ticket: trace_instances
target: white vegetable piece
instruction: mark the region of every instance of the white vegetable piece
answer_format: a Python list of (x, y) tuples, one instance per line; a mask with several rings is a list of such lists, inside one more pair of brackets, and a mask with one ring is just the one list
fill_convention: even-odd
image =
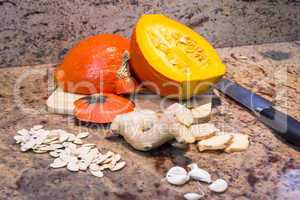
[(195, 163), (194, 163), (187, 166), (191, 168), (191, 171), (188, 173), (189, 177), (195, 180), (204, 182), (209, 183), (211, 183), (211, 175), (206, 171), (198, 167), (199, 166)]
[(175, 185), (181, 185), (185, 184), (189, 179), (189, 175), (188, 177), (187, 172), (184, 168), (177, 166), (170, 168), (166, 175), (166, 178), (169, 183)]
[(233, 136), (228, 134), (226, 135), (220, 135), (214, 136), (208, 139), (204, 140), (198, 142), (198, 147), (199, 151), (210, 150), (215, 150), (224, 149), (231, 144)]
[(198, 106), (192, 109), (191, 111), (195, 122), (197, 123), (201, 123), (208, 122), (210, 118), (211, 111), (212, 105), (210, 101), (209, 103), (207, 103), (203, 105)]
[(211, 184), (208, 186), (210, 190), (211, 190), (218, 193), (224, 192), (228, 187), (228, 185), (226, 181), (222, 179), (218, 179), (216, 180)]
[(74, 109), (74, 105), (73, 103), (80, 98), (84, 97), (86, 95), (81, 95), (64, 92), (61, 88), (57, 88), (50, 96), (47, 100), (46, 105), (47, 103), (47, 108), (49, 112), (60, 114), (66, 114), (73, 115)]
[(204, 194), (192, 193), (186, 193), (185, 195), (184, 193), (184, 198), (187, 200), (198, 200), (202, 198), (203, 196), (204, 198)]
[(175, 103), (168, 107), (165, 112), (166, 113), (174, 114), (176, 117), (178, 122), (179, 122), (184, 125), (189, 127), (193, 122), (194, 121), (193, 116), (191, 111), (183, 105), (178, 103)]
[(210, 123), (206, 123), (202, 124), (198, 124), (192, 125), (189, 129), (190, 134), (194, 137), (196, 141), (197, 141), (209, 138), (215, 135), (218, 130), (215, 126), (214, 124)]
[(176, 138), (177, 141), (181, 143), (191, 144), (196, 142), (195, 138), (191, 133), (187, 127), (181, 124), (179, 124), (177, 128), (178, 128), (179, 135)]
[(249, 139), (248, 135), (240, 134), (232, 134), (233, 137), (232, 142), (225, 150), (225, 152), (229, 153), (234, 152), (242, 151), (247, 149), (249, 145)]

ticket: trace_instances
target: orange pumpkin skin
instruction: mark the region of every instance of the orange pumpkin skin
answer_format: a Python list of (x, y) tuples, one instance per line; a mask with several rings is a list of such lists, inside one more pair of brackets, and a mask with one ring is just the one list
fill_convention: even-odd
[(81, 121), (97, 123), (110, 123), (118, 115), (125, 113), (132, 112), (134, 109), (134, 103), (129, 100), (123, 97), (108, 93), (102, 93), (98, 95), (92, 95), (84, 97), (79, 99), (74, 102), (74, 116)]
[(68, 52), (64, 59), (55, 72), (55, 77), (59, 86), (63, 88), (66, 92), (82, 94), (91, 94), (103, 92), (115, 93), (116, 75), (117, 70), (119, 69), (122, 63), (122, 59), (125, 51), (129, 51), (130, 41), (127, 39), (118, 35), (110, 34), (101, 34), (99, 35), (92, 36), (81, 41)]
[(152, 91), (163, 96), (174, 95), (178, 94), (180, 86), (178, 83), (164, 76), (153, 69), (152, 67), (145, 58), (140, 49), (138, 43), (137, 45), (136, 36), (136, 32), (135, 28), (132, 35), (131, 40), (130, 49), (130, 53), (131, 57), (130, 62), (133, 71), (140, 80), (143, 81), (142, 84)]

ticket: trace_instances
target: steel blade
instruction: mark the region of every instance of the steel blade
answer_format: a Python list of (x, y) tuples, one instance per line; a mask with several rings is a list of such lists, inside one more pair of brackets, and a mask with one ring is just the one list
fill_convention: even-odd
[(264, 109), (270, 108), (272, 105), (272, 103), (260, 96), (243, 87), (236, 83), (225, 78), (222, 78), (215, 86), (217, 89), (237, 102), (254, 112), (259, 112)]

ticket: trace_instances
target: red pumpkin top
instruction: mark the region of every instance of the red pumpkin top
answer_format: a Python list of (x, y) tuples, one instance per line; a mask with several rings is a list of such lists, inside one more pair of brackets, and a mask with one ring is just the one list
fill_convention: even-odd
[(98, 123), (110, 123), (118, 115), (123, 113), (127, 113), (133, 111), (135, 105), (131, 101), (123, 97), (112, 94), (106, 93), (102, 93), (104, 94), (87, 96), (79, 99), (74, 102), (75, 109), (74, 112), (75, 117), (82, 121)]
[(123, 62), (124, 53), (129, 50), (130, 44), (129, 40), (118, 35), (110, 34), (101, 34), (99, 35), (92, 36), (81, 41), (68, 52), (63, 61), (58, 67), (55, 73), (55, 76), (59, 86), (63, 88), (67, 92), (82, 94), (93, 94), (102, 92), (115, 93), (116, 83), (117, 78), (116, 74)]

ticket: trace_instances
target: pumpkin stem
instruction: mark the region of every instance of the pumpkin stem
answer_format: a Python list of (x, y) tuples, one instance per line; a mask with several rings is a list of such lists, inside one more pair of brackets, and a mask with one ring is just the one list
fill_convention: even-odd
[(88, 104), (101, 104), (105, 103), (107, 97), (103, 95), (90, 95), (92, 96), (87, 96), (82, 98), (87, 101)]
[(117, 72), (116, 77), (117, 75), (117, 79), (122, 79), (129, 78), (131, 76), (129, 66), (129, 62), (130, 56), (129, 58), (129, 53), (126, 49), (123, 54), (122, 63), (120, 67)]
[(134, 92), (136, 87), (136, 83), (134, 79), (131, 77), (129, 65), (129, 61), (130, 57), (129, 58), (129, 53), (126, 49), (126, 51), (124, 51), (123, 57), (122, 64), (116, 73), (116, 79), (117, 77), (116, 84), (116, 93), (119, 94), (123, 94), (130, 93)]

